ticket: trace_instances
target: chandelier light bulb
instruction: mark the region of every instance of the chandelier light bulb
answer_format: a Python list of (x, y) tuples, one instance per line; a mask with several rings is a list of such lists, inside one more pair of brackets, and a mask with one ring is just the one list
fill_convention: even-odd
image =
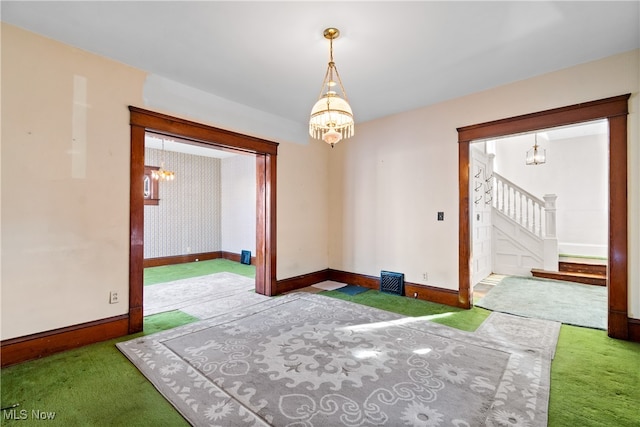
[(331, 145), (331, 147), (342, 139), (342, 135), (338, 132), (332, 129), (328, 130), (324, 134), (322, 139), (327, 143)]

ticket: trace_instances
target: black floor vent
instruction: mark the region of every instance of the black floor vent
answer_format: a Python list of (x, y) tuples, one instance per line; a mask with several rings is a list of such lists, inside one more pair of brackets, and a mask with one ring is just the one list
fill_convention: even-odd
[(385, 271), (381, 271), (380, 286), (380, 291), (399, 295), (404, 295), (404, 273), (398, 273)]

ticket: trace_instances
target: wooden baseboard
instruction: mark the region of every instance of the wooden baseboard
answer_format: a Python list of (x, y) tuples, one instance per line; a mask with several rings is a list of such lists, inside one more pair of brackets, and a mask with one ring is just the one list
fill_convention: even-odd
[(640, 342), (640, 319), (636, 319), (630, 318), (628, 320), (628, 340), (631, 341), (636, 342)]
[[(278, 294), (303, 288), (327, 280), (374, 289), (380, 289), (380, 277), (360, 274), (331, 269), (328, 269), (312, 273), (278, 281), (277, 288)], [(458, 291), (443, 289), (425, 285), (405, 282), (405, 296), (443, 304), (460, 308)]]
[(331, 269), (329, 269), (329, 277), (327, 280), (343, 283), (350, 285), (354, 285), (364, 287), (372, 289), (380, 289), (380, 278), (378, 277), (343, 271)]
[(328, 280), (329, 269), (323, 270), (311, 273), (277, 281), (276, 288), (276, 295), (304, 288)]
[(125, 314), (90, 322), (6, 340), (0, 341), (0, 352), (1, 366), (5, 367), (26, 361), (36, 359), (75, 348), (127, 335), (129, 328), (129, 316)]
[(437, 303), (454, 307), (467, 308), (460, 303), (459, 292), (455, 290), (450, 290), (426, 285), (410, 283), (405, 282), (405, 296)]
[[(234, 253), (223, 251), (221, 251), (221, 258), (229, 260), (236, 262), (241, 262), (241, 254)], [(256, 265), (256, 257), (252, 255), (251, 260), (251, 265)]]
[[(409, 297), (443, 304), (456, 307), (460, 306), (459, 304), (458, 291), (444, 289), (426, 285), (404, 282), (405, 296)], [(380, 278), (375, 276), (371, 276), (335, 270), (329, 270), (329, 280), (355, 285), (366, 287), (372, 289), (380, 289)]]
[(222, 258), (222, 251), (215, 251), (213, 252), (201, 253), (153, 258), (148, 258), (143, 260), (143, 268), (154, 267), (160, 266), (194, 262)]
[[(194, 262), (221, 258), (237, 262), (240, 262), (241, 254), (224, 251), (216, 251), (212, 252), (182, 255), (163, 257), (143, 259), (143, 268), (178, 264)], [(256, 261), (256, 257), (252, 256), (251, 261), (251, 265), (255, 265)]]

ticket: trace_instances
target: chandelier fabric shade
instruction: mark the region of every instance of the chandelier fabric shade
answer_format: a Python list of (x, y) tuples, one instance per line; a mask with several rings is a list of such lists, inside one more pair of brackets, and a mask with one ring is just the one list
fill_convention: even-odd
[[(336, 66), (333, 60), (333, 40), (339, 36), (339, 30), (332, 28), (326, 28), (323, 33), (325, 38), (329, 39), (330, 43), (330, 58), (318, 101), (314, 105), (311, 111), (309, 125), (309, 133), (312, 138), (322, 140), (329, 144), (333, 147), (339, 141), (352, 137), (355, 131), (353, 113), (348, 101), (345, 91)], [(336, 92), (339, 88), (340, 93)]]
[(537, 134), (535, 134), (535, 140), (534, 145), (531, 149), (527, 151), (526, 156), (526, 165), (538, 165), (546, 163), (546, 150), (539, 148), (537, 141)]

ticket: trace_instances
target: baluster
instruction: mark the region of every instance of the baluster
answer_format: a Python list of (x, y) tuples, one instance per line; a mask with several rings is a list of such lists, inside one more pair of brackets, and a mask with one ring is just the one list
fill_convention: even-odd
[(526, 194), (520, 193), (520, 225), (526, 228), (527, 226), (527, 198)]
[(511, 195), (511, 217), (515, 219), (517, 214), (516, 208), (517, 198), (517, 192), (515, 188), (512, 188)]
[(536, 215), (537, 203), (535, 200), (531, 199), (531, 215), (529, 223), (530, 223), (530, 230), (532, 233), (536, 234)]
[(520, 193), (519, 202), (519, 223), (522, 224), (525, 217), (523, 215), (523, 198), (525, 202), (526, 205), (526, 195)]
[(505, 215), (509, 216), (510, 205), (510, 188), (506, 183), (505, 185), (505, 206), (504, 211)]
[(503, 213), (506, 215), (508, 215), (508, 198), (509, 188), (507, 184), (503, 184)]
[(513, 187), (509, 187), (509, 217), (512, 218), (514, 217), (514, 213), (512, 212), (516, 209), (513, 209), (513, 205), (515, 197), (514, 191)]
[(528, 209), (529, 201), (529, 197), (525, 194), (523, 194), (523, 198), (522, 217), (522, 224), (526, 227), (529, 221)]
[(517, 196), (517, 192), (515, 188), (511, 187), (511, 191), (510, 193), (511, 197), (510, 204), (510, 217), (515, 220), (517, 220), (516, 217), (516, 210)]
[(531, 205), (532, 207), (535, 202), (531, 197), (527, 196), (527, 230), (531, 231), (531, 229), (533, 225), (533, 218), (531, 215)]

